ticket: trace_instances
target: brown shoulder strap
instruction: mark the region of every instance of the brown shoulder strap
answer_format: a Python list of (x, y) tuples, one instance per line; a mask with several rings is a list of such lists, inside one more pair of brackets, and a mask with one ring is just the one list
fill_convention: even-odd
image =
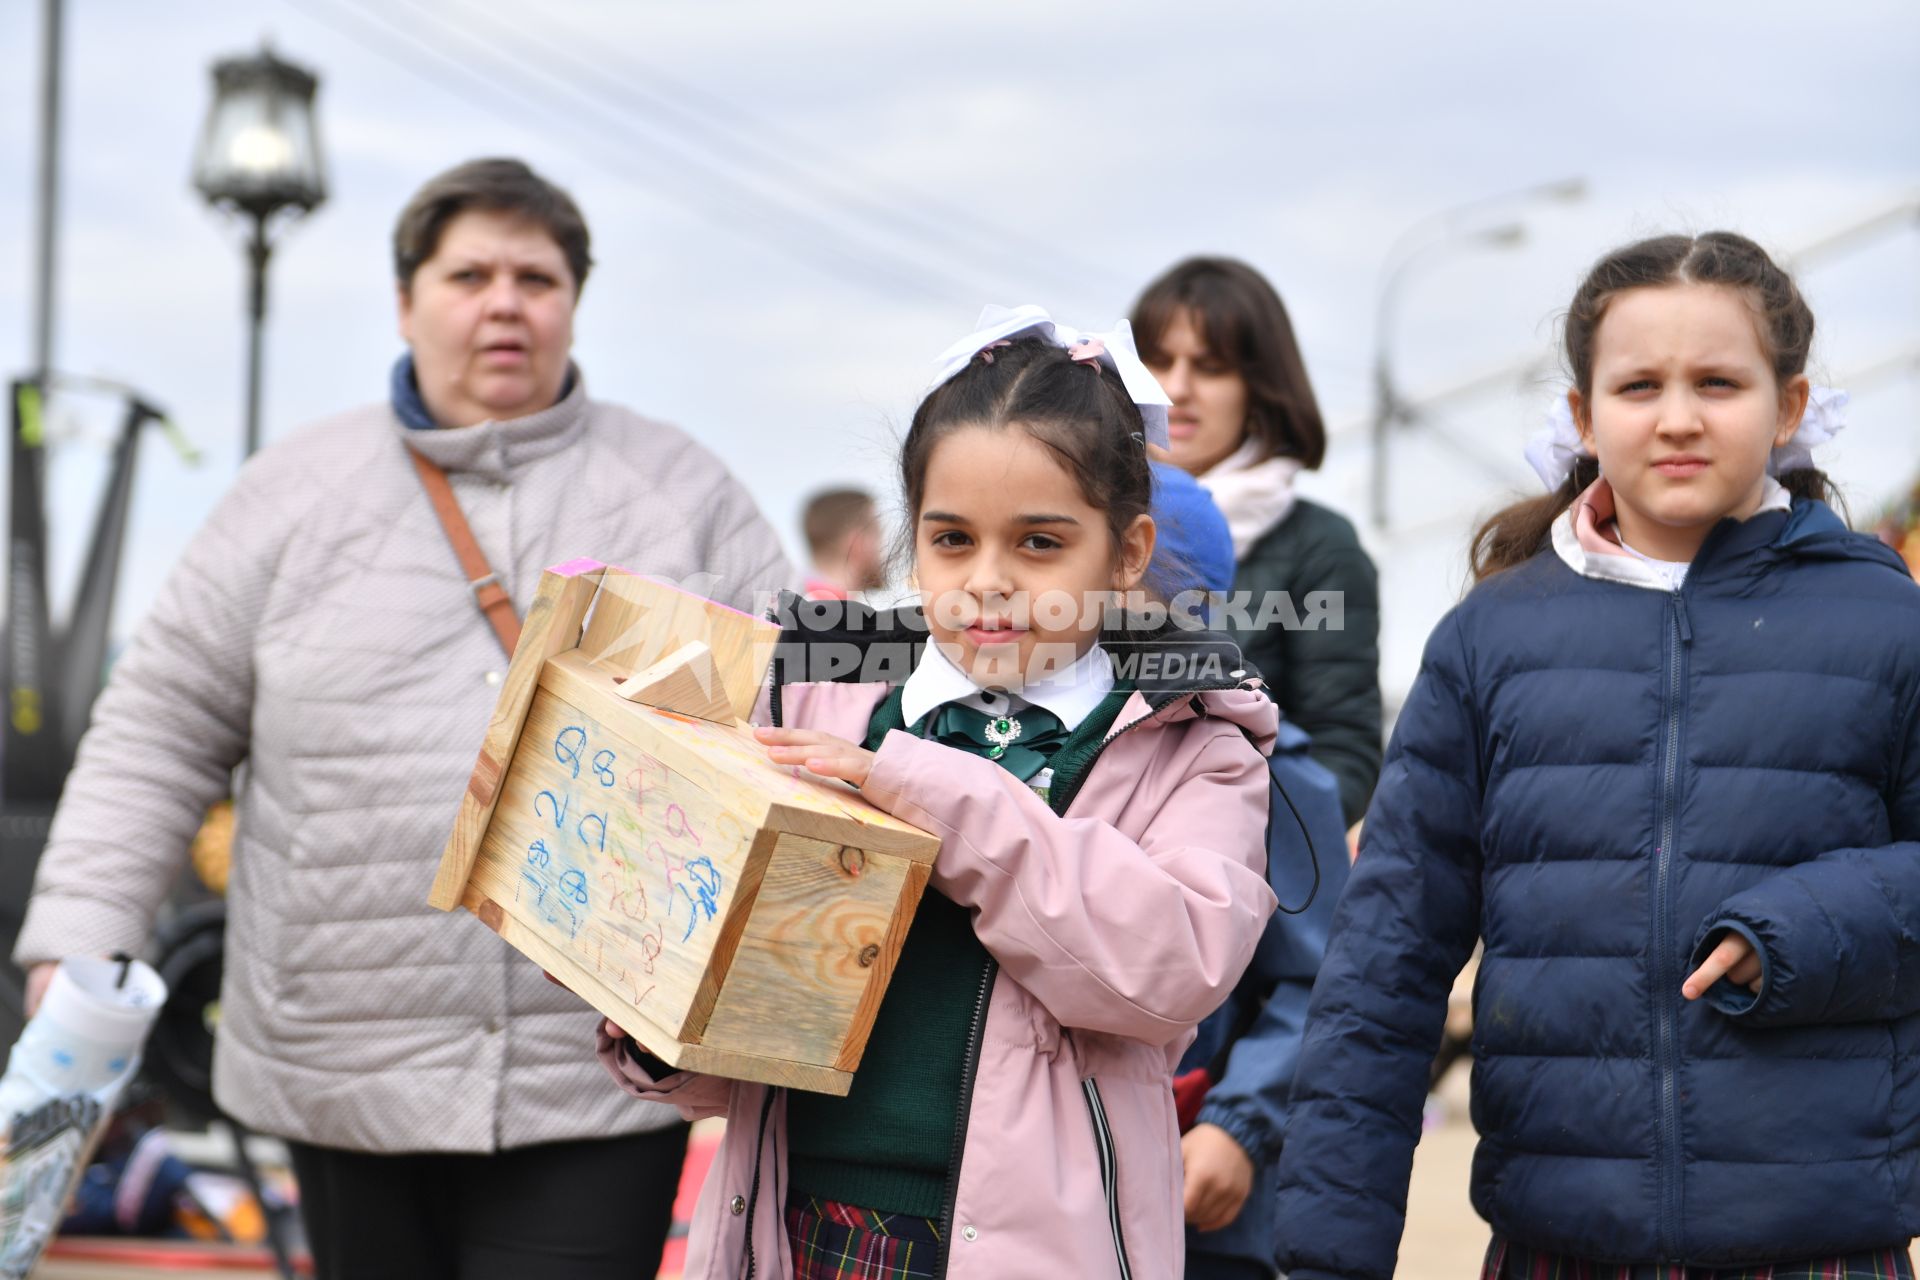
[(512, 656), (522, 628), (510, 597), (489, 565), (466, 520), (443, 469), (410, 447), (407, 451), (420, 478), (430, 502), (469, 582), (477, 605), (492, 626), (505, 652)]

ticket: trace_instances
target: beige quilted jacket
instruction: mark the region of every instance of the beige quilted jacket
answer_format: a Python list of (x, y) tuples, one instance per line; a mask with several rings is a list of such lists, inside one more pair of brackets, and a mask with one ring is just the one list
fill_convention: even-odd
[(241, 762), (227, 957), (213, 1084), (223, 1107), (256, 1129), (314, 1143), (375, 1152), (487, 1150), (661, 1127), (677, 1117), (611, 1088), (590, 1050), (597, 1018), (469, 915), (430, 910), (424, 901), (506, 665), (402, 448), (409, 443), (445, 467), (482, 550), (523, 612), (544, 566), (585, 555), (672, 578), (742, 610), (795, 579), (775, 536), (747, 494), (712, 455), (677, 430), (589, 399), (580, 378), (564, 401), (537, 416), (458, 429), (409, 431), (384, 403), (346, 413), (301, 430), (254, 457), (193, 541), (113, 672), (66, 787), (15, 955), (22, 965), (69, 954), (142, 949), (206, 806), (226, 793)]

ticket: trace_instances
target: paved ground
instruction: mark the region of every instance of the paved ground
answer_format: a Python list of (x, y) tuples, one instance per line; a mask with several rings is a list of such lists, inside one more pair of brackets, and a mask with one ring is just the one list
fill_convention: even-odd
[[(1444, 1087), (1445, 1116), (1441, 1123), (1428, 1130), (1416, 1153), (1406, 1235), (1401, 1250), (1400, 1280), (1475, 1280), (1488, 1240), (1488, 1229), (1470, 1207), (1467, 1189), (1474, 1140), (1466, 1109), (1466, 1070), (1455, 1070)], [(231, 1280), (271, 1275), (264, 1271), (224, 1269), (192, 1270), (132, 1268), (66, 1261), (48, 1261), (36, 1272), (35, 1280)], [(672, 1280), (677, 1273), (663, 1273), (661, 1280)]]
[[(1449, 1119), (1426, 1135), (1416, 1156), (1408, 1232), (1403, 1248), (1400, 1275), (1408, 1280), (1472, 1280), (1486, 1244), (1486, 1228), (1468, 1205), (1466, 1187), (1473, 1138), (1465, 1119), (1464, 1070), (1448, 1083)], [(35, 1280), (240, 1280), (271, 1275), (265, 1271), (222, 1268), (190, 1270), (125, 1267), (90, 1261), (48, 1260), (36, 1274)]]
[(1477, 1276), (1489, 1239), (1489, 1229), (1469, 1205), (1468, 1186), (1474, 1137), (1467, 1115), (1466, 1066), (1463, 1062), (1443, 1084), (1441, 1102), (1445, 1109), (1443, 1122), (1427, 1131), (1416, 1151), (1406, 1228), (1397, 1275), (1405, 1280), (1472, 1280)]

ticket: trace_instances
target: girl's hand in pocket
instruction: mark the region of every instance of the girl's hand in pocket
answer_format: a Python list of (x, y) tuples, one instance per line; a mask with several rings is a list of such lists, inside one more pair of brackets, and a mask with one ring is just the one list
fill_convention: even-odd
[(768, 749), (769, 758), (776, 764), (803, 767), (816, 775), (841, 779), (857, 787), (863, 786), (870, 774), (875, 754), (846, 740), (816, 731), (785, 728), (760, 727), (754, 730), (755, 738)]
[(1749, 941), (1739, 933), (1729, 931), (1699, 967), (1684, 980), (1682, 991), (1687, 1000), (1696, 1000), (1723, 977), (1758, 994), (1761, 988), (1763, 971), (1761, 959)]

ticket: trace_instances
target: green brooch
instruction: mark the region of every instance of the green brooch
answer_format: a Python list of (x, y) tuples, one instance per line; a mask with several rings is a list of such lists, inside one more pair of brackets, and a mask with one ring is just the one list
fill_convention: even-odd
[(997, 761), (1003, 757), (1009, 745), (1021, 735), (1022, 727), (1018, 720), (1003, 716), (989, 721), (986, 726), (984, 732), (992, 747), (987, 757)]

